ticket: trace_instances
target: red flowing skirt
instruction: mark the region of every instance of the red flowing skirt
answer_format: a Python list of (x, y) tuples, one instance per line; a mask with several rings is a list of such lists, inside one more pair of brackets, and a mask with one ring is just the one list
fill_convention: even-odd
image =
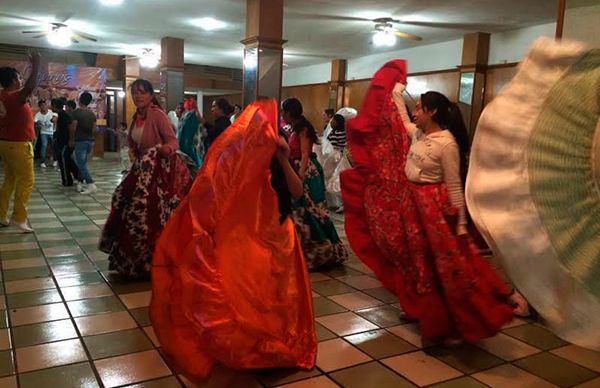
[(317, 348), (310, 285), (301, 246), (290, 217), (281, 222), (277, 196), (271, 185), (270, 164), (276, 148), (276, 103), (264, 101), (250, 105), (235, 122), (213, 143), (190, 191), (166, 226), (157, 244), (152, 265), (152, 297), (150, 313), (154, 329), (166, 356), (174, 362), (185, 376), (196, 382), (206, 379), (215, 364), (220, 363), (234, 369), (251, 369), (297, 367), (309, 369), (314, 366)]

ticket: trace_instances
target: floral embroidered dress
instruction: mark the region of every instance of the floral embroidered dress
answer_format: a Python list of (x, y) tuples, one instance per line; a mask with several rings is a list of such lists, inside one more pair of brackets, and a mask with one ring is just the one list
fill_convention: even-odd
[[(128, 277), (143, 278), (148, 276), (155, 244), (164, 226), (191, 186), (192, 180), (188, 169), (180, 156), (174, 151), (167, 155), (162, 155), (158, 150), (158, 145), (140, 150), (139, 143), (145, 131), (151, 131), (158, 126), (164, 127), (160, 134), (167, 134), (175, 138), (167, 117), (162, 111), (157, 111), (145, 122), (138, 120), (136, 125), (132, 126), (130, 143), (136, 145), (136, 158), (129, 173), (115, 190), (112, 200), (111, 210), (101, 236), (99, 249), (109, 254), (109, 269)], [(164, 139), (163, 144), (167, 143), (171, 139)]]
[[(293, 217), (297, 232), (300, 238), (306, 261), (309, 270), (314, 270), (339, 264), (347, 260), (348, 254), (338, 235), (327, 208), (325, 185), (323, 170), (317, 159), (316, 153), (311, 153), (309, 164), (303, 177), (304, 195), (294, 202)], [(299, 136), (296, 132), (292, 132), (289, 139), (290, 157), (296, 171), (300, 171), (302, 154)]]
[(396, 82), (406, 83), (405, 61), (391, 61), (375, 74), (363, 106), (358, 117), (349, 123), (347, 132), (348, 142), (353, 159), (353, 168), (342, 173), (341, 177), (345, 214), (345, 227), (350, 244), (361, 260), (370, 267), (386, 287), (397, 295), (402, 308), (408, 317), (418, 321), (423, 337), (434, 340), (456, 337), (474, 341), (495, 335), (512, 317), (512, 308), (508, 302), (509, 290), (498, 275), (478, 252), (469, 236), (457, 236), (455, 232), (459, 218), (459, 209), (451, 204), (445, 183), (422, 184), (410, 182), (404, 173), (409, 149), (409, 138), (392, 97), (392, 92)]

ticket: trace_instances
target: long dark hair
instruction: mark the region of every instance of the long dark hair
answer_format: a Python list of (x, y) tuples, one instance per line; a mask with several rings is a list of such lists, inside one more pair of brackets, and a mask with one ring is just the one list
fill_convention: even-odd
[(313, 144), (318, 144), (318, 137), (313, 125), (303, 116), (303, 107), (300, 101), (296, 98), (287, 98), (287, 99), (283, 101), (281, 106), (282, 110), (290, 114), (291, 118), (294, 120), (294, 124), (292, 124), (292, 128), (294, 132), (298, 133), (305, 129), (307, 130), (307, 135)]
[(146, 80), (147, 79), (137, 78), (130, 86), (130, 90), (133, 96), (134, 91), (140, 88), (146, 92), (151, 94), (152, 96), (152, 103), (162, 110), (162, 107), (154, 92), (154, 90), (153, 86), (150, 81)]
[(228, 118), (232, 114), (234, 109), (227, 99), (223, 98), (219, 98), (214, 101), (218, 108), (222, 110), (224, 115)]
[(464, 179), (466, 176), (470, 146), (470, 142), (469, 137), (462, 115), (458, 106), (441, 93), (433, 91), (430, 91), (421, 95), (421, 106), (429, 111), (437, 110), (435, 114), (432, 116), (432, 120), (442, 127), (449, 130), (454, 137), (459, 147), (461, 175), (464, 185)]

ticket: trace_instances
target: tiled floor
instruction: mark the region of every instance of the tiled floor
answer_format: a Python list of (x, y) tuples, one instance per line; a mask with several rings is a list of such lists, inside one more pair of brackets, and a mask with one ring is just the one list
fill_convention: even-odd
[[(192, 385), (170, 368), (162, 357), (148, 317), (151, 284), (124, 282), (108, 273), (106, 255), (97, 250), (97, 240), (109, 208), (112, 191), (119, 181), (119, 164), (109, 161), (93, 161), (93, 169), (100, 191), (92, 197), (79, 195), (74, 190), (60, 188), (58, 174), (54, 170), (38, 171), (36, 189), (31, 199), (30, 220), (37, 233), (23, 236), (11, 228), (0, 230), (0, 255), (2, 266), (2, 278), (0, 284), (0, 388), (125, 386), (166, 388)], [(478, 344), (449, 349), (423, 342), (414, 324), (404, 320), (396, 301), (357, 259), (353, 258), (345, 267), (321, 273), (312, 273), (317, 333), (320, 341), (317, 367), (311, 371), (287, 370), (238, 373), (219, 366), (204, 387), (268, 387), (281, 386), (299, 388), (353, 387), (368, 388), (431, 386), (439, 388), (517, 387), (600, 387), (600, 354), (567, 344), (536, 323), (516, 319), (502, 334)], [(338, 231), (344, 237), (341, 217), (337, 219)]]

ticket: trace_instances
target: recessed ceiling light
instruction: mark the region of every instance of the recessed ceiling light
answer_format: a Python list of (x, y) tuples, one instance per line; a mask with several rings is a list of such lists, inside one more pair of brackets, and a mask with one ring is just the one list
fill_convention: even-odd
[(50, 25), (48, 29), (47, 38), (48, 42), (52, 45), (60, 47), (66, 47), (70, 45), (72, 37), (72, 33), (69, 27), (65, 26), (58, 26)]
[(100, 2), (104, 5), (110, 6), (114, 6), (122, 4), (123, 0), (100, 0)]
[(197, 19), (193, 21), (194, 25), (195, 25), (207, 31), (212, 31), (225, 28), (226, 27), (226, 23), (222, 21), (215, 19), (211, 17), (204, 17), (206, 18)]

